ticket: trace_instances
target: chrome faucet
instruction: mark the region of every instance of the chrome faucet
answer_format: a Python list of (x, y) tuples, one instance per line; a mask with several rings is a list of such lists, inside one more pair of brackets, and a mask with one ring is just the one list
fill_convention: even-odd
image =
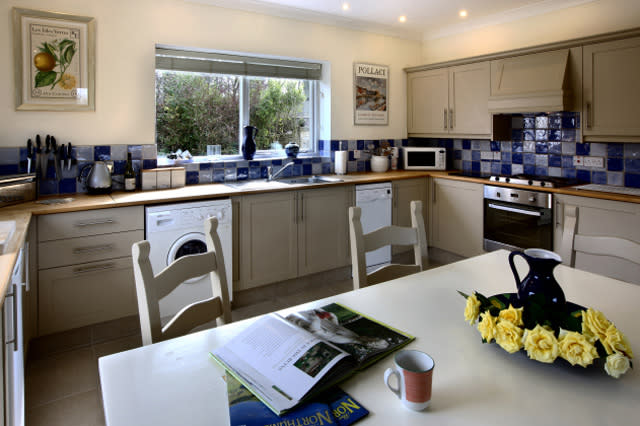
[(270, 165), (267, 169), (267, 181), (271, 181), (274, 180), (282, 174), (285, 170), (294, 165), (294, 161), (291, 161), (280, 168), (277, 172), (273, 173), (272, 172), (273, 168)]

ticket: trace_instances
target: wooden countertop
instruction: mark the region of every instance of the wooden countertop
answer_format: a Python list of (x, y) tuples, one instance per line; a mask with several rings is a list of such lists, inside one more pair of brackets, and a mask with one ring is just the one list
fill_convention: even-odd
[[(249, 185), (245, 187), (235, 188), (222, 183), (212, 184), (192, 185), (180, 188), (150, 191), (118, 192), (108, 195), (71, 194), (67, 197), (63, 196), (44, 197), (38, 200), (0, 209), (0, 221), (9, 220), (16, 220), (16, 230), (11, 240), (0, 257), (0, 295), (4, 295), (20, 249), (24, 244), (29, 224), (32, 216), (107, 208), (191, 201), (260, 193), (319, 188), (338, 185), (363, 184), (432, 176), (433, 177), (484, 184), (490, 183), (486, 179), (454, 175), (455, 171), (390, 171), (383, 173), (354, 173), (340, 176), (332, 175), (343, 180), (339, 183), (323, 183), (311, 185), (300, 184), (264, 185)], [(540, 191), (625, 202), (640, 203), (640, 197), (621, 194), (579, 190), (572, 187), (563, 188), (534, 188)], [(527, 185), (500, 184), (500, 186), (530, 189)], [(70, 202), (45, 204), (48, 201), (62, 200), (69, 198)]]

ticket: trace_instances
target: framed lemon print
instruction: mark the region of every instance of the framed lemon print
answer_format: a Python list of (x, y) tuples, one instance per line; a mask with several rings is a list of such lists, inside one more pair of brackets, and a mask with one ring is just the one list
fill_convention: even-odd
[(15, 102), (16, 110), (71, 111), (95, 110), (95, 18), (43, 11), (13, 8), (15, 79)]

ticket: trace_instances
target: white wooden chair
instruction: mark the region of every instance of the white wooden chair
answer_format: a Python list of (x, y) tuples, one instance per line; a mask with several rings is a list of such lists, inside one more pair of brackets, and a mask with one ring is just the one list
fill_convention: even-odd
[(564, 264), (574, 267), (576, 262), (575, 255), (579, 252), (595, 255), (621, 258), (636, 264), (640, 266), (640, 244), (624, 238), (578, 234), (578, 207), (571, 205), (564, 205), (564, 218), (562, 240), (562, 250), (561, 254)]
[[(354, 289), (356, 289), (386, 281), (422, 271), (423, 264), (422, 258), (427, 252), (426, 234), (424, 224), (421, 201), (410, 201), (412, 227), (388, 226), (379, 229), (367, 234), (363, 233), (361, 221), (361, 209), (357, 207), (349, 207), (350, 241)], [(413, 245), (415, 264), (404, 265), (400, 264), (392, 264), (381, 267), (367, 275), (365, 253), (387, 245)]]
[[(187, 334), (196, 327), (214, 320), (220, 325), (231, 322), (231, 313), (225, 267), (221, 243), (217, 231), (218, 223), (217, 218), (210, 218), (204, 221), (208, 252), (185, 256), (178, 259), (155, 276), (149, 259), (150, 245), (147, 240), (132, 244), (132, 253), (143, 345), (147, 345)], [(159, 301), (188, 279), (209, 273), (214, 297), (190, 304), (182, 309), (163, 327), (161, 321)]]

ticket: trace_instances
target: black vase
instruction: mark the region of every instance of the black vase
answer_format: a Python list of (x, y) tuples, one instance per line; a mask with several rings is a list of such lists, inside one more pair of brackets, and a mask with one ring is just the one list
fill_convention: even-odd
[[(566, 302), (565, 296), (560, 286), (555, 279), (553, 274), (553, 270), (557, 265), (561, 263), (561, 258), (555, 253), (541, 249), (528, 249), (523, 252), (519, 251), (511, 252), (509, 256), (509, 262), (515, 279), (518, 292), (518, 298), (521, 304), (525, 304), (528, 299), (539, 294), (540, 301), (553, 310), (563, 310)], [(515, 267), (513, 260), (516, 255), (522, 256), (527, 262), (530, 268), (529, 272), (525, 278), (521, 280)]]
[(242, 153), (245, 160), (252, 160), (256, 151), (256, 144), (254, 139), (258, 132), (257, 128), (253, 126), (244, 126), (244, 140), (242, 148)]

